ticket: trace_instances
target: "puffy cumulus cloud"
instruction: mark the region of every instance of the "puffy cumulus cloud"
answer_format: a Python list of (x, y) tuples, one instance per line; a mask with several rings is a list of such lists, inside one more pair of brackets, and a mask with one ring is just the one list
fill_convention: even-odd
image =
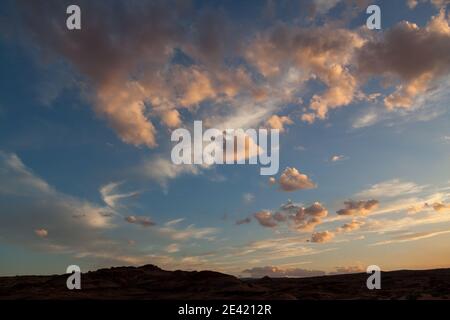
[(278, 210), (274, 211), (265, 210), (255, 213), (254, 216), (256, 219), (262, 226), (272, 228), (276, 227), (281, 223), (285, 223), (295, 230), (303, 232), (312, 231), (318, 225), (322, 223), (322, 219), (329, 215), (327, 210), (320, 202), (316, 202), (307, 207), (293, 203), (292, 201), (288, 201), (287, 203), (282, 205)]
[(44, 229), (40, 228), (42, 229), (37, 229), (34, 231), (37, 236), (42, 238), (46, 238), (48, 235), (48, 231), (45, 229)]
[(284, 126), (293, 124), (293, 122), (288, 116), (284, 116), (272, 115), (267, 121), (267, 126), (272, 129), (277, 129), (281, 131), (279, 132), (283, 132), (285, 130)]
[(353, 101), (357, 87), (357, 81), (355, 77), (349, 73), (347, 69), (339, 65), (332, 65), (322, 81), (330, 88), (324, 93), (320, 95), (314, 95), (311, 100), (310, 107), (315, 113), (315, 116), (321, 119), (325, 119), (330, 109), (338, 108), (349, 104)]
[(303, 120), (313, 122), (316, 117), (322, 119), (326, 118), (329, 110), (347, 105), (353, 101), (357, 92), (358, 81), (349, 70), (349, 65), (354, 51), (362, 46), (364, 41), (358, 34), (349, 30), (328, 26), (308, 28), (293, 27), (281, 24), (265, 32), (258, 35), (246, 50), (246, 57), (250, 63), (256, 66), (259, 72), (266, 78), (276, 78), (288, 72), (292, 66), (302, 71), (302, 76), (298, 80), (299, 84), (311, 79), (315, 79), (327, 86), (327, 90), (321, 94), (315, 94), (310, 101), (310, 112), (305, 113)]
[(349, 200), (344, 202), (344, 208), (337, 211), (338, 216), (339, 215), (366, 215), (378, 207), (380, 201), (376, 200), (372, 199), (373, 200), (361, 200), (357, 201)]
[(408, 181), (403, 181), (399, 179), (392, 179), (390, 180), (384, 181), (370, 186), (369, 188), (357, 193), (355, 196), (361, 198), (390, 198), (397, 197), (402, 195), (406, 195), (415, 194), (423, 191), (426, 186), (417, 185), (416, 183)]
[(156, 129), (146, 115), (147, 109), (141, 89), (138, 83), (134, 82), (129, 82), (124, 86), (121, 84), (105, 86), (98, 90), (97, 103), (95, 107), (96, 112), (106, 119), (122, 140), (126, 143), (132, 144), (137, 146), (141, 145), (145, 145), (151, 148), (157, 146), (156, 139)]
[(301, 120), (310, 124), (314, 123), (316, 118), (315, 114), (313, 113), (305, 113), (303, 114), (302, 114), (300, 118)]
[(358, 229), (365, 224), (365, 222), (356, 220), (351, 220), (353, 221), (344, 224), (337, 229), (337, 232), (350, 232)]
[[(225, 51), (217, 48), (227, 42), (223, 40), (222, 25), (227, 23), (223, 20), (189, 15), (188, 5), (175, 1), (131, 1), (111, 6), (105, 3), (94, 3), (90, 1), (82, 1), (78, 3), (84, 11), (93, 13), (103, 19), (85, 19), (81, 30), (74, 32), (67, 30), (64, 23), (58, 24), (52, 23), (66, 8), (64, 4), (55, 2), (40, 3), (21, 1), (17, 3), (21, 25), (30, 36), (48, 57), (62, 58), (88, 83), (93, 92), (87, 92), (97, 114), (106, 120), (123, 142), (139, 146), (155, 147), (157, 133), (150, 117), (160, 117), (161, 123), (172, 129), (180, 125), (179, 108), (196, 109), (203, 101), (212, 100), (220, 102), (229, 97), (233, 97), (243, 90), (253, 90), (250, 78), (243, 68), (231, 68), (223, 65)], [(189, 64), (179, 63), (179, 52), (197, 62)], [(193, 28), (184, 28), (187, 21)], [(219, 25), (215, 28), (211, 28), (212, 24)], [(122, 21), (119, 28), (117, 21)], [(232, 47), (228, 42), (225, 46)]]
[(182, 122), (180, 117), (180, 113), (175, 109), (171, 109), (173, 110), (164, 110), (162, 113), (161, 119), (164, 124), (169, 128), (179, 128)]
[(417, 78), (412, 80), (405, 84), (400, 85), (396, 88), (398, 90), (384, 99), (385, 105), (388, 109), (401, 108), (408, 108), (412, 106), (414, 102), (414, 98), (421, 93), (425, 92), (432, 78), (432, 74), (426, 73)]
[(310, 277), (323, 276), (326, 274), (324, 271), (314, 270), (310, 270), (298, 268), (286, 268), (286, 269), (274, 266), (267, 266), (263, 267), (255, 267), (242, 271), (243, 273), (248, 275), (253, 278), (260, 278), (266, 276), (275, 278), (282, 277)]
[(317, 187), (315, 183), (306, 175), (300, 172), (295, 168), (287, 167), (283, 172), (280, 177), (278, 182), (282, 190), (288, 192), (305, 189), (312, 189)]
[(183, 95), (180, 100), (181, 106), (188, 107), (197, 105), (201, 102), (208, 99), (213, 99), (217, 94), (212, 85), (211, 80), (206, 73), (195, 68), (191, 68), (191, 71), (186, 75), (188, 84)]
[(357, 54), (358, 68), (363, 75), (379, 75), (392, 83), (399, 82), (394, 92), (384, 99), (385, 106), (390, 109), (397, 108), (408, 108), (412, 107), (417, 96), (427, 91), (435, 81), (448, 74), (450, 70), (450, 59), (447, 53), (450, 49), (450, 28), (444, 9), (436, 16), (432, 17), (426, 26), (422, 28), (411, 22), (402, 22), (385, 32), (382, 37), (375, 37), (364, 44)]
[[(106, 120), (124, 142), (136, 145), (156, 146), (156, 131), (148, 116), (149, 111), (148, 106), (153, 105), (160, 107), (167, 104), (167, 90), (157, 82), (163, 80), (158, 71), (172, 56), (171, 48), (183, 38), (183, 32), (177, 20), (182, 10), (179, 6), (169, 6), (160, 2), (150, 2), (140, 3), (133, 1), (126, 4), (119, 4), (113, 11), (108, 4), (85, 1), (78, 3), (86, 12), (94, 12), (103, 19), (83, 19), (83, 28), (78, 32), (71, 32), (62, 24), (51, 23), (61, 12), (65, 12), (65, 4), (53, 1), (45, 3), (31, 3), (23, 0), (17, 4), (27, 32), (48, 56), (58, 56), (64, 59), (89, 82), (94, 91), (92, 97), (95, 111)], [(144, 68), (156, 76), (144, 80), (139, 73)], [(122, 27), (117, 28), (117, 21), (122, 21)]]
[[(78, 3), (85, 11), (94, 13), (103, 19), (84, 19), (82, 30), (75, 32), (67, 31), (64, 24), (53, 23), (66, 8), (63, 3), (52, 1), (44, 3), (20, 0), (16, 30), (26, 29), (20, 35), (29, 35), (49, 60), (65, 61), (80, 76), (83, 96), (88, 98), (97, 114), (106, 120), (123, 142), (138, 146), (157, 147), (158, 133), (154, 123), (160, 123), (170, 129), (179, 127), (182, 123), (180, 110), (208, 121), (211, 127), (248, 128), (264, 124), (282, 130), (291, 123), (292, 115), (277, 116), (287, 104), (302, 105), (300, 97), (311, 80), (326, 86), (323, 92), (315, 92), (300, 116), (302, 120), (310, 123), (327, 117), (330, 110), (343, 107), (356, 100), (369, 99), (360, 89), (368, 77), (381, 76), (397, 87), (394, 93), (384, 98), (388, 108), (409, 107), (417, 96), (427, 91), (436, 80), (449, 72), (449, 26), (443, 10), (423, 28), (407, 22), (401, 23), (378, 36), (357, 29), (351, 30), (329, 23), (307, 27), (281, 23), (267, 29), (249, 28), (247, 33), (239, 32), (223, 11), (206, 10), (194, 15), (189, 4), (173, 1), (129, 1), (112, 6), (105, 3), (82, 0)], [(325, 12), (339, 1), (311, 1), (316, 10)], [(447, 0), (432, 0), (436, 5), (445, 4)], [(370, 117), (357, 125), (362, 126), (371, 121)], [(231, 61), (243, 61), (238, 65), (228, 63)], [(364, 3), (359, 0), (344, 3)]]
[(332, 232), (327, 230), (326, 231), (313, 233), (311, 237), (310, 242), (317, 243), (324, 243), (329, 242), (334, 238), (335, 234), (335, 233)]
[(125, 221), (132, 224), (137, 224), (145, 227), (154, 226), (156, 223), (152, 221), (149, 217), (141, 216), (134, 216), (133, 215), (125, 217)]
[[(292, 215), (290, 217), (296, 229), (300, 231), (309, 231), (313, 230), (318, 225), (322, 223), (322, 218), (324, 218), (328, 215), (328, 211), (320, 202), (316, 202), (308, 207), (299, 207), (297, 211)], [(288, 209), (292, 211), (292, 208)]]
[(265, 211), (260, 211), (255, 213), (254, 216), (255, 218), (261, 226), (267, 227), (270, 228), (276, 227), (278, 225), (277, 221), (272, 213), (272, 212), (264, 210)]

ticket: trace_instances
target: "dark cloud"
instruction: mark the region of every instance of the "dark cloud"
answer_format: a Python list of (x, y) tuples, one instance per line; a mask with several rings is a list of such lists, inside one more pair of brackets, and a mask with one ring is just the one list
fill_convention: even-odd
[(151, 218), (140, 216), (134, 216), (132, 215), (130, 216), (125, 217), (125, 221), (129, 222), (127, 223), (137, 224), (146, 227), (153, 226), (157, 224), (150, 219)]
[(385, 98), (385, 105), (389, 108), (408, 108), (413, 105), (415, 97), (429, 89), (433, 82), (443, 76), (448, 75), (450, 68), (450, 29), (445, 14), (445, 10), (441, 10), (440, 14), (432, 18), (425, 27), (420, 27), (416, 24), (404, 21), (383, 33), (381, 37), (374, 37), (368, 41), (364, 45), (358, 52), (356, 58), (359, 71), (364, 75), (382, 76), (389, 81), (399, 81), (395, 92)]
[(281, 206), (276, 212), (265, 210), (255, 213), (254, 216), (262, 226), (272, 228), (277, 226), (281, 223), (285, 223), (298, 231), (311, 231), (318, 225), (322, 223), (322, 219), (328, 215), (328, 211), (323, 205), (318, 202), (306, 207), (293, 203), (290, 201)]
[(376, 208), (377, 208), (379, 204), (379, 200), (375, 200), (371, 199), (373, 200), (363, 200), (357, 201), (349, 200), (344, 202), (344, 208), (337, 211), (338, 216), (339, 215), (366, 215)]
[(245, 217), (247, 218), (241, 219), (236, 221), (235, 224), (238, 225), (247, 224), (251, 222), (251, 218), (249, 217)]

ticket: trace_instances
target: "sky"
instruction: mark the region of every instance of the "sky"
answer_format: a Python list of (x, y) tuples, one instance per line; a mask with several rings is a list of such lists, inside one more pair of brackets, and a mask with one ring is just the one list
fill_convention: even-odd
[[(307, 276), (365, 271), (368, 265), (379, 265), (382, 270), (450, 268), (450, 20), (447, 0), (423, 0), (367, 1), (363, 0), (231, 1), (7, 1), (0, 9), (0, 275), (43, 274), (64, 273), (68, 265), (78, 265), (83, 272), (111, 266), (154, 264), (169, 270), (214, 270), (240, 276)], [(191, 129), (198, 119), (208, 128), (278, 129), (280, 133), (280, 169), (274, 176), (260, 175), (259, 165), (175, 165), (171, 160), (171, 133), (178, 128)], [(77, 3), (81, 10), (81, 30), (66, 29), (66, 6)], [(381, 8), (381, 30), (368, 30), (366, 8), (373, 3)]]

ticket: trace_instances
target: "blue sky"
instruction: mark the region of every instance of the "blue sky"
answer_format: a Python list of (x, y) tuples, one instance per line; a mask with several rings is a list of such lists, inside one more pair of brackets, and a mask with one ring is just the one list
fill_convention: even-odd
[[(168, 269), (212, 269), (239, 275), (307, 275), (311, 272), (348, 272), (361, 270), (374, 263), (385, 269), (449, 267), (450, 263), (450, 135), (448, 115), (450, 30), (445, 1), (378, 1), (382, 14), (382, 31), (365, 30), (367, 2), (356, 5), (341, 1), (309, 1), (272, 3), (263, 1), (229, 2), (194, 2), (169, 10), (170, 5), (157, 2), (80, 2), (83, 26), (81, 31), (65, 31), (65, 1), (34, 5), (27, 1), (9, 2), (1, 9), (0, 76), (0, 249), (2, 260), (0, 271), (2, 275), (62, 273), (69, 264), (78, 264), (83, 271), (108, 266), (152, 263)], [(170, 162), (171, 132), (178, 127), (191, 128), (195, 119), (213, 125), (240, 123), (247, 128), (280, 128), (280, 169), (272, 185), (267, 176), (260, 176), (258, 166), (241, 165), (204, 167), (176, 166)], [(296, 188), (286, 193), (283, 177), (293, 179)], [(290, 119), (280, 127), (268, 120)], [(315, 184), (315, 188), (303, 188), (305, 180)], [(293, 205), (291, 212), (280, 207), (287, 203)], [(418, 51), (404, 53), (401, 48), (414, 48)], [(312, 228), (302, 225), (315, 218)], [(428, 53), (423, 44), (436, 47)], [(429, 258), (423, 259), (422, 250), (429, 252)], [(346, 214), (336, 214), (340, 209), (349, 209)]]

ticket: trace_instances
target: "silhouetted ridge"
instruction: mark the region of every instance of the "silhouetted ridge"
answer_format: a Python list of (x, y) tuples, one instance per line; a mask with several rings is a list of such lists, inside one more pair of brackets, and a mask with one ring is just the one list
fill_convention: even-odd
[(233, 276), (213, 271), (168, 271), (151, 264), (138, 267), (111, 267), (85, 273), (81, 276), (81, 290), (67, 290), (66, 281), (69, 275), (31, 276), (0, 277), (0, 299), (142, 299), (171, 299), (184, 300), (225, 299), (278, 300), (301, 299), (450, 299), (450, 269), (423, 270), (419, 271), (409, 270), (382, 272), (382, 290), (368, 290), (366, 287), (367, 273), (335, 275), (307, 278), (273, 278), (266, 276), (260, 279), (239, 279)]

